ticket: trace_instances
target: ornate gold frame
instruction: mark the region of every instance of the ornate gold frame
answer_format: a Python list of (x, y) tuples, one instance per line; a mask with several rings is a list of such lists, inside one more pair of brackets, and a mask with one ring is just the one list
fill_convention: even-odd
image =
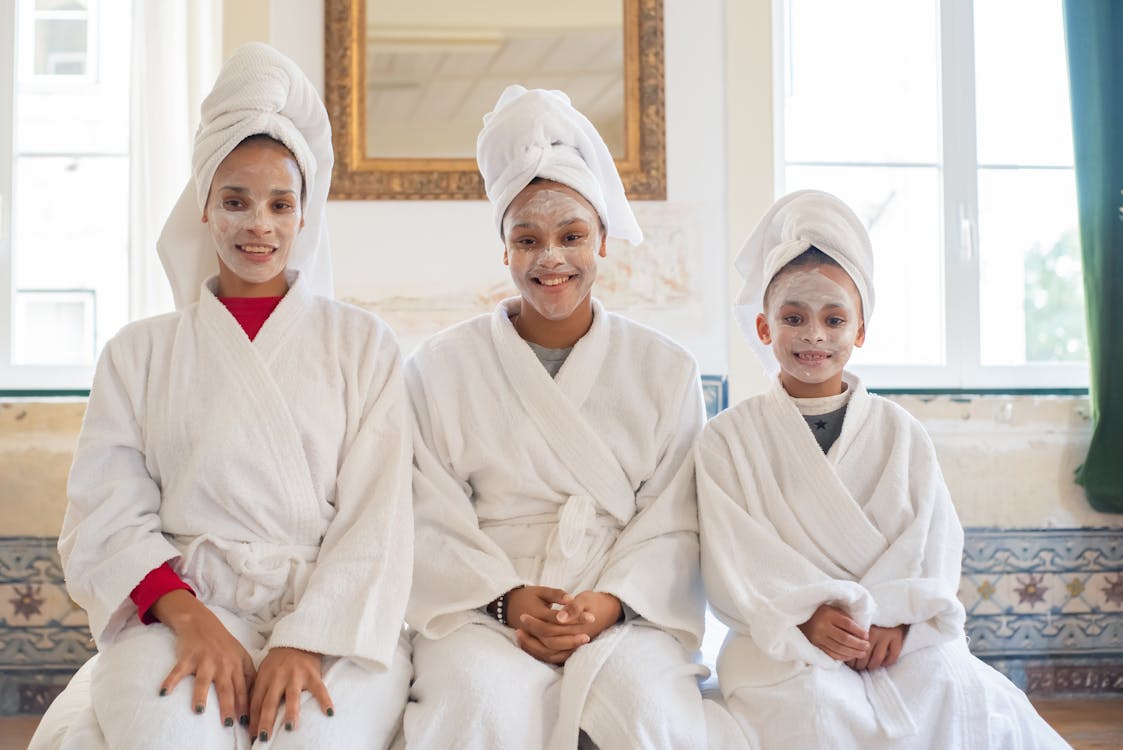
[[(366, 157), (365, 141), (365, 0), (325, 0), (325, 102), (332, 125), (335, 162), (330, 195), (331, 199), (376, 200), (485, 199), (483, 186), (474, 159), (387, 159)], [(630, 199), (663, 200), (666, 196), (663, 16), (663, 0), (624, 0), (624, 15), (626, 126), (626, 156), (615, 161)]]

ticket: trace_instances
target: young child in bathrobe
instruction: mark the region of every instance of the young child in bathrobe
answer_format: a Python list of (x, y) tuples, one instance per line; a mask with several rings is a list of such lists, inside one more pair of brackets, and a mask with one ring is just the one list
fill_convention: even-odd
[(402, 628), (412, 560), (409, 415), (396, 342), (386, 325), (366, 312), (331, 300), (330, 267), (323, 215), (332, 165), (329, 119), (311, 83), (291, 61), (265, 45), (253, 44), (234, 52), (204, 103), (192, 161), (195, 174), (164, 228), (159, 249), (176, 297), (177, 312), (128, 325), (107, 344), (98, 366), (68, 485), (69, 504), (59, 542), (70, 594), (87, 612), (99, 653), (59, 701), (59, 718), (48, 716), (32, 747), (96, 748), (248, 748), (252, 742), (286, 748), (387, 748), (398, 730), (411, 674)]
[(918, 422), (896, 404), (868, 393), (857, 377), (844, 369), (854, 348), (863, 344), (873, 307), (873, 253), (866, 230), (851, 210), (832, 195), (805, 190), (781, 198), (762, 219), (735, 264), (747, 281), (734, 310), (749, 342), (771, 372), (780, 371), (770, 390), (730, 409), (709, 423), (695, 447), (704, 581), (713, 609), (730, 628), (718, 660), (719, 681), (729, 709), (759, 748), (797, 748), (1067, 748), (1014, 685), (968, 652), (964, 630), (964, 610), (957, 598), (963, 535), (929, 439)]
[(721, 740), (721, 714), (702, 702), (691, 657), (703, 631), (703, 605), (698, 567), (696, 507), (688, 453), (705, 415), (697, 367), (689, 354), (664, 336), (608, 311), (592, 296), (598, 258), (605, 256), (607, 235), (638, 243), (642, 238), (611, 156), (597, 132), (561, 92), (508, 87), (478, 137), (477, 154), (503, 252), (519, 296), (502, 301), (494, 312), (464, 322), (425, 341), (406, 364), (406, 378), (416, 418), (414, 496), (417, 531), (414, 585), (406, 617), (414, 629), (414, 681), (405, 716), (405, 739), (412, 749), (576, 748), (582, 731), (600, 748), (698, 748), (713, 747), (739, 746)]

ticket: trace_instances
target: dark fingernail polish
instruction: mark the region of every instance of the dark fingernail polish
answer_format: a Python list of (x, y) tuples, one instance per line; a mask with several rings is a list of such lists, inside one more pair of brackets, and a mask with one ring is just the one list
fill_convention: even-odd
[(291, 732), (293, 729), (293, 723), (291, 722), (286, 722), (284, 726), (285, 730)]
[(261, 731), (258, 737), (258, 741), (264, 742), (268, 741), (268, 733), (265, 731)]
[(204, 706), (201, 704), (197, 704), (194, 709), (196, 714), (202, 714), (204, 710)]
[(224, 721), (224, 726), (229, 728), (230, 726), (231, 728), (234, 724), (234, 719), (231, 717), (227, 717)]
[(159, 695), (162, 697), (166, 696), (168, 691), (167, 688), (162, 687), (159, 691)]
[(334, 708), (330, 707), (326, 709), (326, 714), (329, 718), (330, 717), (334, 716)]
[(239, 724), (242, 726), (248, 726), (249, 722), (249, 716), (244, 714), (239, 717)]

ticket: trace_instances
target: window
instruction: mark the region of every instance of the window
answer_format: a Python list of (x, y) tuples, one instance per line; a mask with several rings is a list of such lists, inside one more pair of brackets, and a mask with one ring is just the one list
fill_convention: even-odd
[(130, 3), (125, 0), (18, 0), (0, 9), (0, 32), (5, 52), (0, 67), (0, 280), (0, 388), (49, 389), (88, 387), (95, 359), (104, 344), (129, 318), (129, 125)]
[(779, 0), (777, 58), (779, 193), (811, 187), (832, 191), (852, 206), (869, 228), (875, 251), (876, 307), (866, 344), (852, 360), (869, 385), (884, 388), (1068, 388), (1088, 385), (1067, 71), (1060, 0)]

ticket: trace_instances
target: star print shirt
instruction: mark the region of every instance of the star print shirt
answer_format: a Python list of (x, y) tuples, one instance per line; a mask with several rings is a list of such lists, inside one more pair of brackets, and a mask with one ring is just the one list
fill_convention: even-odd
[(811, 430), (814, 437), (824, 453), (827, 453), (840, 434), (850, 394), (850, 390), (846, 390), (834, 396), (815, 398), (796, 398), (792, 399)]

